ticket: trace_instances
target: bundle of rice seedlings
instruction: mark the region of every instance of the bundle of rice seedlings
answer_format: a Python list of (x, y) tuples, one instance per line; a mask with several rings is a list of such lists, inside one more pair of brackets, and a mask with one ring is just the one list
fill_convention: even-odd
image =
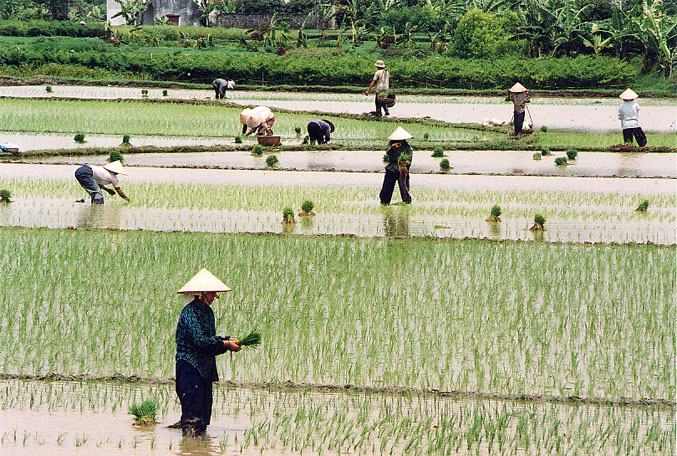
[(242, 338), (240, 338), (238, 344), (242, 347), (249, 347), (254, 348), (258, 347), (261, 343), (262, 338), (260, 332), (254, 330)]
[(157, 402), (151, 399), (147, 399), (140, 404), (135, 403), (130, 406), (128, 410), (129, 414), (134, 415), (135, 425), (154, 425), (156, 422)]

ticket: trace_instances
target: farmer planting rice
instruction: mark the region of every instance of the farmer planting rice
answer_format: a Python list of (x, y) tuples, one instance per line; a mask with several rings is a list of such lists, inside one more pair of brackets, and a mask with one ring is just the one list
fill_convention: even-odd
[(647, 144), (647, 140), (646, 136), (638, 122), (639, 110), (640, 110), (639, 106), (635, 100), (639, 96), (634, 91), (628, 88), (618, 97), (624, 101), (619, 106), (618, 117), (621, 121), (624, 142), (632, 144), (633, 140), (633, 135), (639, 147), (643, 147)]
[(180, 401), (182, 411), (180, 423), (184, 437), (197, 437), (203, 435), (210, 422), (212, 409), (212, 383), (219, 380), (217, 372), (215, 356), (229, 351), (234, 352), (241, 350), (238, 338), (216, 336), (214, 313), (210, 306), (219, 293), (232, 290), (207, 270), (202, 269), (176, 293), (183, 294), (185, 305), (178, 320), (175, 339), (177, 348), (176, 355), (176, 391)]
[(381, 60), (379, 60), (374, 63), (378, 70), (375, 73), (373, 79), (364, 94), (368, 96), (371, 89), (375, 86), (375, 103), (376, 109), (375, 114), (378, 118), (382, 116), (382, 109), (386, 116), (390, 115), (388, 107), (381, 103), (379, 98), (381, 94), (389, 91), (390, 81), (389, 69), (386, 68), (385, 63)]
[(311, 144), (315, 142), (322, 144), (326, 143), (330, 141), (330, 133), (334, 132), (335, 128), (332, 122), (328, 120), (324, 119), (318, 119), (308, 122), (307, 129)]
[(413, 154), (413, 150), (406, 140), (414, 137), (401, 127), (399, 127), (389, 136), (389, 148), (387, 151), (388, 162), (385, 169), (385, 174), (380, 195), (380, 200), (382, 205), (389, 205), (396, 181), (399, 185), (400, 193), (403, 202), (407, 203), (411, 203), (411, 197), (409, 191), (409, 171)]
[[(119, 185), (117, 177), (118, 174), (126, 175), (121, 162), (118, 160), (103, 166), (90, 165), (86, 164), (78, 168), (75, 173), (75, 177), (83, 188), (90, 194), (92, 204), (104, 204), (104, 199), (101, 188), (111, 195), (115, 195), (116, 191), (119, 196), (128, 201), (132, 200), (124, 193)], [(114, 190), (107, 188), (109, 184), (113, 186)]]
[(525, 115), (526, 103), (530, 103), (530, 98), (529, 91), (517, 81), (508, 91), (508, 95), (505, 101), (512, 101), (514, 106), (514, 134), (516, 135), (521, 134), (523, 130), (522, 127), (524, 121)]
[(226, 89), (234, 89), (235, 85), (234, 81), (231, 80), (227, 81), (225, 79), (217, 78), (212, 82), (212, 86), (215, 91), (215, 99), (222, 99), (226, 98)]
[(240, 113), (240, 122), (243, 124), (242, 133), (249, 137), (255, 130), (257, 135), (272, 135), (272, 127), (275, 121), (275, 117), (270, 108), (263, 106), (259, 106), (252, 109), (247, 108)]

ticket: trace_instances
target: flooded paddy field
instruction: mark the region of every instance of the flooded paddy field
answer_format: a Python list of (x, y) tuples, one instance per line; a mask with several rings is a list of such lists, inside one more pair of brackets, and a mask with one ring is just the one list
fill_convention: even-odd
[[(166, 427), (178, 419), (181, 411), (174, 397), (173, 384), (145, 385), (124, 385), (108, 382), (48, 382), (12, 380), (0, 382), (0, 422), (5, 423), (0, 430), (0, 451), (5, 455), (33, 453), (142, 455), (157, 454), (202, 455), (255, 455), (422, 454), (501, 454), (586, 453), (592, 450), (601, 455), (649, 451), (656, 455), (668, 455), (675, 451), (674, 410), (657, 407), (633, 407), (574, 405), (540, 402), (536, 403), (465, 398), (454, 399), (417, 395), (330, 393), (310, 390), (237, 388), (216, 384), (214, 414), (205, 439), (197, 442), (182, 441), (180, 431)], [(143, 398), (154, 398), (159, 404), (159, 424), (147, 427), (134, 427), (126, 408)]]
[[(554, 153), (539, 160), (533, 160), (533, 151), (447, 151), (446, 156), (453, 168), (449, 173), (456, 174), (529, 175), (554, 176), (655, 177), (677, 178), (677, 154), (671, 153), (650, 154), (644, 153), (606, 153), (580, 152), (577, 159), (564, 166), (555, 166), (554, 160), (565, 153)], [(321, 170), (383, 172), (383, 152), (375, 151), (266, 151), (276, 155), (279, 160), (277, 168), (310, 171)], [(125, 165), (151, 167), (219, 167), (233, 169), (266, 169), (266, 155), (257, 157), (248, 152), (225, 152), (125, 154)], [(25, 158), (21, 161), (62, 164), (105, 164), (108, 155), (65, 157), (61, 156)], [(431, 157), (430, 151), (415, 151), (411, 173), (427, 173), (440, 172), (440, 159)]]
[[(529, 106), (536, 128), (544, 125), (551, 129), (591, 131), (614, 131), (620, 129), (617, 113), (618, 98), (589, 98), (583, 99), (561, 98), (539, 98), (535, 91), (532, 95), (533, 101)], [(399, 95), (397, 105), (391, 110), (394, 117), (418, 118), (425, 117), (452, 123), (480, 123), (486, 118), (496, 118), (509, 122), (512, 115), (512, 106), (500, 97), (476, 97)], [(358, 94), (293, 93), (283, 92), (256, 92), (233, 90), (228, 92), (228, 100), (243, 105), (264, 105), (282, 109), (358, 114), (374, 110), (373, 98)], [(47, 94), (44, 86), (9, 86), (0, 88), (0, 97), (27, 98), (43, 97), (58, 98), (109, 99), (142, 99), (141, 88), (113, 87), (53, 86), (53, 94)], [(672, 99), (640, 99), (642, 109), (641, 122), (645, 130), (651, 132), (677, 132), (676, 101)], [(148, 98), (167, 99), (213, 99), (213, 90), (168, 90), (168, 97), (163, 97), (161, 89), (148, 89)]]

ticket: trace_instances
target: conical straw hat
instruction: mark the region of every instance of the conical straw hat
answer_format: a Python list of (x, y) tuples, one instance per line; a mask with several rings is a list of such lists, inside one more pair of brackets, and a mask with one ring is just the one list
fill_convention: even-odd
[(121, 162), (118, 160), (113, 162), (112, 162), (103, 166), (103, 168), (113, 173), (118, 174), (126, 175), (126, 174)]
[(413, 138), (413, 136), (401, 127), (399, 127), (387, 138), (390, 140), (407, 140)]
[(518, 82), (517, 82), (508, 90), (511, 92), (516, 92), (514, 93), (522, 92), (526, 92), (527, 90), (525, 87)]
[(258, 113), (253, 113), (247, 118), (246, 123), (246, 125), (250, 128), (255, 128), (259, 126), (260, 126), (264, 119), (262, 115)]
[(624, 100), (633, 100), (637, 98), (638, 98), (638, 94), (629, 88), (628, 88), (618, 97)]
[(249, 108), (245, 108), (240, 114), (240, 121), (242, 125), (245, 125), (250, 115), (252, 110)]
[(232, 290), (211, 273), (207, 269), (203, 268), (180, 289), (177, 293), (221, 292), (231, 291)]

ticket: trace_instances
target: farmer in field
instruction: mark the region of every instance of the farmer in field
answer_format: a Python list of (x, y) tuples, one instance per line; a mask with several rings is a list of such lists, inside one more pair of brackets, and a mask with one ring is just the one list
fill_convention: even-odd
[(406, 140), (414, 137), (401, 127), (398, 127), (389, 138), (389, 148), (387, 151), (388, 162), (385, 169), (385, 174), (380, 195), (380, 200), (382, 205), (389, 205), (396, 181), (399, 186), (402, 201), (406, 203), (411, 203), (409, 179), (409, 171), (413, 154), (413, 150)]
[[(104, 204), (104, 199), (101, 188), (111, 195), (117, 194), (127, 201), (131, 201), (129, 197), (124, 193), (119, 185), (117, 176), (120, 174), (125, 175), (124, 168), (119, 160), (102, 166), (90, 165), (84, 165), (78, 168), (75, 172), (75, 177), (80, 184), (90, 195), (92, 204)], [(112, 185), (114, 189), (110, 189), (105, 185)]]
[(324, 119), (316, 119), (310, 121), (307, 126), (307, 129), (311, 145), (315, 142), (319, 144), (324, 144), (330, 141), (330, 135), (335, 129), (334, 124), (328, 120)]
[(178, 321), (175, 338), (176, 344), (176, 391), (182, 407), (181, 424), (183, 437), (197, 437), (203, 435), (210, 422), (213, 398), (212, 391), (212, 383), (219, 380), (216, 367), (215, 356), (229, 351), (236, 352), (241, 349), (238, 339), (229, 337), (223, 338), (216, 335), (214, 314), (210, 306), (219, 293), (232, 290), (204, 268), (177, 292), (183, 295), (185, 304)]
[(645, 134), (638, 121), (638, 117), (640, 108), (635, 99), (639, 97), (634, 91), (628, 88), (619, 97), (624, 101), (619, 106), (618, 118), (621, 120), (624, 142), (632, 144), (633, 142), (633, 135), (639, 147), (644, 147), (647, 143), (647, 139)]
[(272, 128), (275, 121), (275, 117), (270, 108), (263, 106), (259, 106), (252, 109), (247, 108), (240, 113), (240, 120), (243, 125), (242, 133), (248, 136), (256, 131), (256, 135), (273, 135)]
[(508, 91), (508, 95), (505, 101), (512, 101), (514, 106), (514, 125), (515, 135), (521, 134), (524, 130), (522, 128), (525, 116), (526, 103), (530, 103), (530, 96), (528, 90), (517, 81)]
[(227, 98), (226, 95), (226, 89), (234, 89), (235, 85), (234, 81), (231, 80), (227, 81), (225, 79), (217, 78), (212, 82), (212, 86), (215, 91), (215, 99), (223, 99)]
[(380, 94), (387, 92), (389, 89), (390, 78), (389, 71), (382, 60), (378, 60), (375, 64), (377, 68), (372, 81), (365, 93), (368, 96), (372, 88), (375, 87), (375, 103), (376, 109), (375, 114), (378, 118), (382, 116), (382, 109), (386, 116), (390, 115), (388, 108), (380, 102), (379, 98)]

